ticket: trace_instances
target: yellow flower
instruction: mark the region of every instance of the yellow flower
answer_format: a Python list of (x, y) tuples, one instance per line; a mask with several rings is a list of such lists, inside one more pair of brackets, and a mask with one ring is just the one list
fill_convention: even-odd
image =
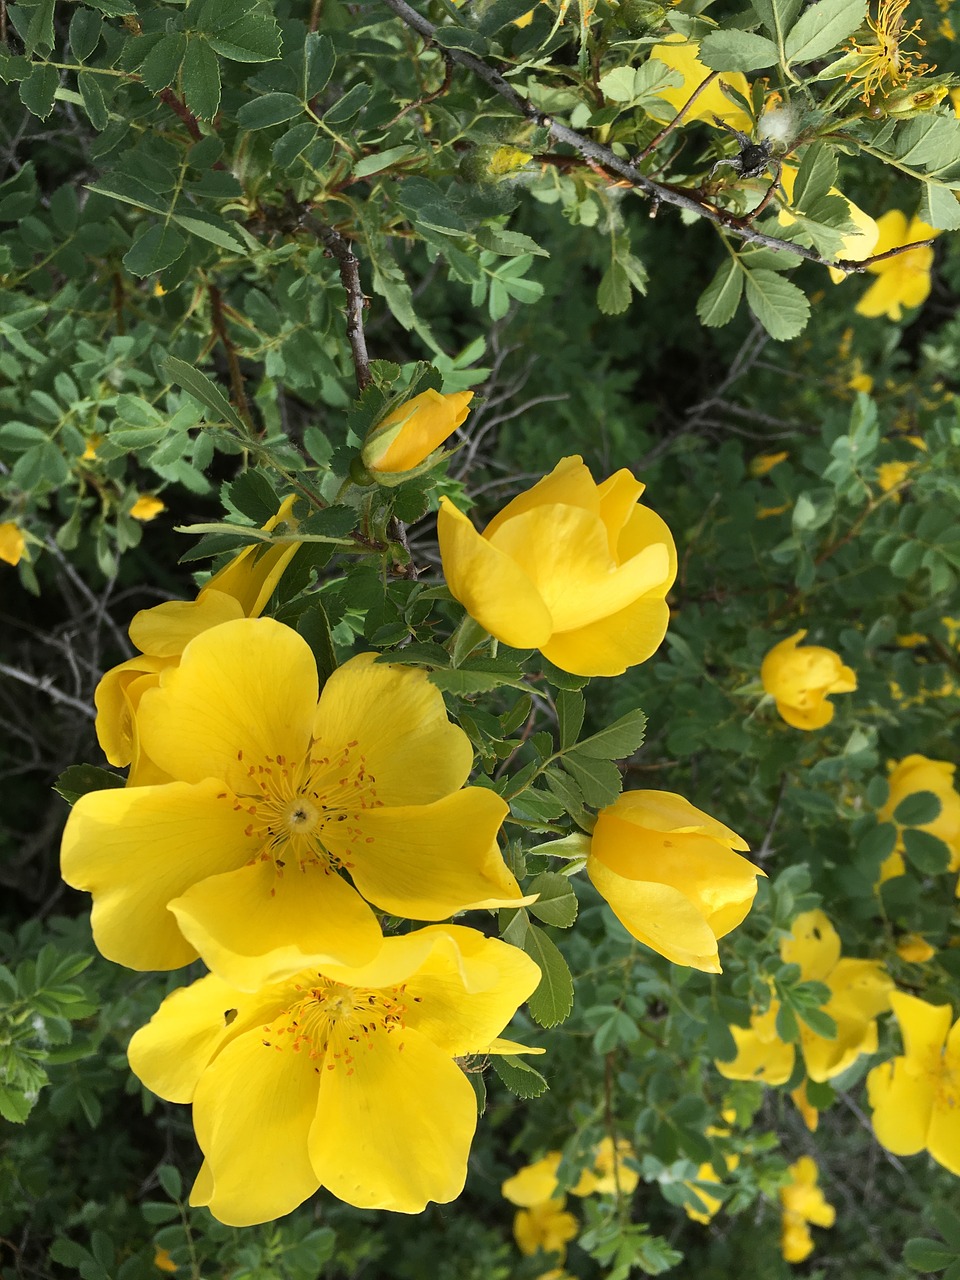
[[(295, 631), (273, 620), (243, 618), (207, 630), (186, 644), (178, 667), (168, 668), (140, 700), (136, 723), (146, 753), (172, 782), (91, 792), (72, 809), (62, 841), (62, 870), (67, 883), (93, 893), (93, 935), (104, 956), (135, 969), (170, 969), (202, 956), (209, 968), (237, 987), (264, 980), (266, 957), (278, 978), (312, 963), (366, 964), (381, 946), (381, 932), (369, 901), (388, 913), (419, 920), (439, 920), (474, 906), (519, 905), (520, 891), (502, 859), (495, 839), (508, 806), (493, 791), (464, 786), (474, 757), (466, 733), (448, 721), (442, 696), (421, 670), (376, 663), (371, 653), (352, 658), (329, 677), (318, 700), (318, 672), (310, 647)], [(337, 873), (348, 869), (353, 885)]]
[(193, 1104), (193, 1123), (204, 1158), (189, 1203), (207, 1206), (217, 1219), (232, 1226), (252, 1225), (287, 1214), (322, 1186), (353, 1206), (419, 1214), (430, 1200), (446, 1204), (462, 1191), (477, 1114), (475, 1093), (455, 1059), (484, 1050), (540, 981), (539, 968), (518, 949), (467, 928), (445, 925), (386, 939), (377, 958), (360, 969), (315, 964), (276, 983), (269, 966), (260, 966), (260, 980), (250, 991), (238, 990), (212, 974), (169, 995), (149, 1024), (133, 1035), (128, 1052), (131, 1067), (144, 1084), (166, 1100)]
[[(878, 278), (860, 299), (855, 309), (860, 314), (871, 318), (885, 315), (893, 321), (900, 321), (904, 309), (918, 306), (925, 301), (931, 290), (931, 269), (934, 258), (933, 247), (926, 246), (907, 251), (867, 266), (866, 270)], [(935, 236), (937, 232), (916, 216), (909, 221), (904, 213), (894, 208), (877, 219), (880, 235), (873, 252), (879, 254), (895, 248)]]
[(155, 1248), (154, 1265), (158, 1270), (169, 1273), (173, 1273), (178, 1269), (176, 1263), (174, 1263), (168, 1251), (164, 1248), (158, 1246)]
[(750, 475), (758, 478), (766, 475), (778, 465), (789, 457), (789, 451), (782, 451), (758, 455), (752, 459), (749, 465)]
[(420, 467), (438, 448), (466, 419), (474, 393), (470, 391), (445, 394), (429, 389), (400, 405), (372, 427), (364, 443), (361, 456), (366, 469), (377, 475), (396, 475), (411, 472)]
[(142, 522), (148, 522), (167, 509), (165, 504), (159, 499), (151, 495), (140, 495), (136, 500), (128, 513), (132, 518)]
[[(689, 41), (677, 32), (650, 50), (650, 58), (678, 72), (684, 78), (679, 86), (660, 88), (656, 95), (666, 106), (646, 109), (653, 119), (663, 122), (670, 121), (687, 102), (698, 88), (713, 73), (698, 59), (699, 45), (698, 41)], [(684, 122), (701, 119), (712, 125), (716, 116), (734, 128), (751, 134), (754, 123), (745, 111), (722, 92), (721, 83), (725, 83), (749, 100), (750, 87), (744, 75), (738, 72), (725, 72), (700, 95), (683, 118)]]
[(547, 1254), (556, 1254), (562, 1260), (566, 1253), (566, 1244), (577, 1236), (579, 1229), (577, 1219), (565, 1209), (566, 1197), (556, 1197), (543, 1203), (520, 1209), (514, 1218), (513, 1231), (518, 1248), (526, 1256), (531, 1256), (541, 1251)]
[[(130, 765), (129, 786), (169, 781), (168, 776), (157, 768), (141, 750), (135, 714), (144, 691), (158, 685), (161, 671), (177, 665), (185, 645), (199, 633), (228, 621), (260, 615), (301, 543), (295, 541), (247, 547), (208, 580), (195, 601), (170, 601), (135, 614), (128, 633), (141, 654), (107, 671), (97, 686), (94, 697), (97, 710), (96, 733), (108, 762), (118, 768)], [(284, 500), (275, 516), (268, 519), (262, 529), (270, 533), (281, 524), (293, 526), (292, 508), (296, 498), (292, 495)]]
[(960, 1020), (951, 1027), (952, 1011), (949, 1005), (934, 1005), (902, 992), (896, 992), (890, 1000), (903, 1036), (905, 1053), (873, 1069), (866, 1077), (874, 1131), (880, 1144), (896, 1155), (912, 1155), (926, 1149), (933, 1159), (960, 1177)]
[(86, 439), (84, 451), (81, 455), (81, 461), (90, 461), (96, 459), (98, 449), (105, 439), (104, 435), (97, 433), (93, 433)]
[[(818, 909), (798, 915), (793, 923), (792, 934), (781, 942), (780, 951), (784, 962), (798, 964), (802, 980), (824, 983), (830, 989), (830, 998), (822, 1010), (836, 1023), (836, 1036), (831, 1039), (818, 1035), (801, 1020), (799, 1024), (800, 1044), (808, 1077), (819, 1084), (835, 1077), (852, 1065), (860, 1055), (875, 1052), (878, 1043), (876, 1017), (888, 1008), (893, 984), (880, 961), (841, 957), (841, 940), (826, 915)], [(731, 1062), (718, 1061), (715, 1065), (722, 1075), (730, 1079), (759, 1080), (771, 1086), (785, 1083), (794, 1071), (795, 1045), (781, 1041), (776, 1031), (777, 1001), (764, 1014), (753, 1017), (749, 1028), (730, 1027), (739, 1052)]]
[(801, 630), (779, 643), (765, 655), (759, 675), (765, 692), (774, 697), (778, 713), (790, 726), (804, 730), (818, 729), (829, 723), (834, 716), (834, 706), (827, 700), (829, 694), (849, 692), (857, 688), (856, 675), (833, 650), (819, 646), (798, 647), (808, 631)]
[(733, 850), (749, 848), (737, 834), (678, 795), (664, 791), (642, 790), (624, 792), (615, 803), (599, 812), (586, 864), (588, 876), (630, 934), (674, 963), (720, 973), (717, 940), (741, 923), (751, 907), (761, 871)]
[(872, 376), (862, 372), (859, 359), (854, 362), (855, 366), (859, 371), (849, 378), (846, 384), (847, 388), (856, 392), (861, 391), (868, 394), (872, 391), (874, 384), (874, 380)]
[(506, 644), (519, 648), (537, 648), (558, 668), (581, 675), (617, 675), (650, 657), (663, 640), (670, 614), (664, 599), (676, 575), (676, 549), (664, 520), (638, 502), (645, 486), (624, 469), (597, 486), (580, 456), (564, 458), (552, 473), (508, 504), (480, 533), (447, 498), (442, 498), (437, 528), (444, 573), (451, 593), (483, 628)]
[[(489, 161), (487, 167), (491, 176), (502, 177), (515, 172), (524, 167), (532, 158), (532, 154), (512, 146), (503, 145), (495, 149)], [(533, 12), (531, 9), (530, 13), (531, 21)], [(515, 25), (521, 25), (518, 19)]]
[[(957, 766), (945, 761), (931, 759), (919, 754), (912, 754), (893, 765), (888, 781), (890, 789), (887, 800), (877, 813), (878, 822), (894, 822), (894, 811), (906, 797), (919, 792), (932, 792), (940, 802), (940, 812), (934, 820), (917, 828), (943, 841), (950, 850), (949, 872), (960, 868), (960, 796), (952, 784)], [(881, 866), (878, 884), (905, 873), (903, 850), (902, 828), (898, 827), (898, 837), (895, 849)]]
[(818, 1186), (818, 1169), (812, 1158), (804, 1156), (788, 1168), (792, 1181), (780, 1189), (782, 1212), (782, 1225), (781, 1248), (784, 1259), (791, 1263), (798, 1263), (806, 1259), (813, 1250), (813, 1242), (807, 1223), (826, 1228), (834, 1226), (836, 1209), (826, 1201), (822, 1190)]
[[(635, 1158), (635, 1152), (629, 1141), (623, 1138), (617, 1140), (615, 1157), (613, 1140), (607, 1135), (594, 1149), (592, 1168), (584, 1169), (575, 1185), (570, 1189), (572, 1194), (582, 1197), (593, 1193), (616, 1194), (618, 1187), (621, 1194), (632, 1194), (639, 1182), (639, 1175), (624, 1162)], [(537, 1161), (524, 1167), (501, 1185), (501, 1194), (516, 1206), (524, 1208), (542, 1204), (558, 1195), (559, 1189), (557, 1174), (562, 1158), (561, 1151), (552, 1151)]]
[(884, 492), (888, 492), (904, 482), (916, 464), (911, 462), (897, 461), (881, 463), (877, 468), (877, 483)]
[[(687, 1204), (683, 1205), (687, 1216), (694, 1221), (704, 1224), (709, 1223), (722, 1206), (723, 1200), (707, 1192), (700, 1184), (706, 1182), (720, 1185), (720, 1181), (712, 1162), (708, 1161), (701, 1164), (698, 1170), (695, 1181), (683, 1183), (686, 1187), (693, 1191), (704, 1206), (701, 1211)], [(737, 1153), (728, 1153), (724, 1158), (728, 1172), (732, 1172), (738, 1167), (740, 1158)]]
[(918, 934), (905, 934), (897, 941), (896, 950), (899, 957), (906, 962), (920, 964), (925, 963), (936, 954), (936, 949), (928, 941)]
[(929, 639), (924, 633), (908, 633), (906, 634), (897, 634), (896, 639), (897, 646), (903, 648), (914, 648), (929, 643)]
[(875, 39), (865, 43), (853, 42), (855, 52), (849, 56), (849, 78), (863, 81), (862, 100), (868, 104), (874, 93), (886, 94), (891, 89), (896, 89), (929, 69), (920, 59), (921, 55), (918, 50), (905, 51), (904, 46), (908, 38), (915, 37), (920, 45), (924, 43), (916, 34), (921, 24), (919, 19), (907, 28), (904, 16), (909, 0), (878, 0), (876, 21), (868, 16), (866, 22)]
[(761, 507), (757, 509), (756, 518), (760, 520), (774, 517), (783, 514), (790, 509), (791, 505), (790, 501), (774, 507)]
[[(855, 225), (856, 231), (844, 235), (841, 249), (836, 256), (849, 261), (861, 261), (872, 254), (880, 234), (879, 226), (873, 218), (846, 197), (834, 186), (827, 194), (842, 198), (847, 206), (847, 215)], [(795, 166), (784, 163), (781, 174), (781, 182), (788, 201), (792, 202), (795, 183), (799, 169)], [(777, 220), (783, 225), (789, 225), (797, 220), (787, 209), (780, 209)], [(840, 283), (847, 278), (846, 273), (830, 267), (830, 276), (834, 283)]]
[(798, 1087), (791, 1092), (790, 1096), (800, 1113), (808, 1130), (814, 1132), (818, 1129), (819, 1117), (819, 1111), (809, 1100), (807, 1088), (808, 1081), (804, 1080)]
[(0, 560), (15, 567), (22, 559), (25, 549), (25, 538), (17, 523), (7, 521), (0, 524)]
[(519, 1207), (528, 1207), (545, 1203), (555, 1196), (558, 1188), (557, 1172), (563, 1155), (558, 1151), (552, 1151), (537, 1161), (520, 1169), (517, 1173), (504, 1181), (501, 1186), (501, 1193), (506, 1200)]
[[(592, 1184), (588, 1190), (601, 1194), (612, 1194), (631, 1195), (639, 1183), (639, 1174), (624, 1162), (636, 1159), (633, 1147), (627, 1139), (618, 1139), (615, 1146), (612, 1138), (608, 1135), (602, 1139), (595, 1150), (593, 1169), (591, 1176)], [(573, 1190), (574, 1194), (585, 1195), (586, 1191), (580, 1189), (584, 1182), (584, 1176)]]

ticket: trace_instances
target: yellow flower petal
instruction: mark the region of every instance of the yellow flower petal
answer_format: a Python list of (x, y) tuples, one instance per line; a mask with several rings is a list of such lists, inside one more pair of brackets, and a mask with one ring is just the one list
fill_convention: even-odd
[(785, 1083), (792, 1076), (795, 1060), (795, 1052), (793, 1044), (782, 1042), (776, 1036), (774, 1028), (777, 1006), (775, 1002), (766, 1014), (752, 1019), (750, 1028), (731, 1026), (730, 1030), (737, 1047), (737, 1056), (731, 1061), (715, 1060), (714, 1064), (721, 1075), (728, 1079), (743, 1080), (756, 1080), (771, 1086)]
[(898, 1155), (913, 1155), (925, 1148), (933, 1107), (933, 1091), (929, 1084), (907, 1070), (905, 1058), (897, 1058), (870, 1071), (867, 1077), (868, 1098), (873, 1111), (872, 1122), (877, 1139), (885, 1148)]
[[(135, 724), (135, 715), (144, 690), (159, 685), (159, 672), (175, 660), (141, 655), (116, 666), (104, 674), (95, 691), (94, 698), (97, 711), (96, 730), (99, 743), (109, 763), (120, 768), (130, 764), (135, 754), (135, 744), (139, 736)], [(143, 676), (151, 676), (151, 680), (144, 680)]]
[(555, 1151), (549, 1153), (538, 1161), (526, 1166), (501, 1184), (501, 1195), (517, 1207), (529, 1207), (541, 1204), (549, 1200), (556, 1194), (558, 1185), (557, 1171), (561, 1162), (561, 1152)]
[[(658, 121), (665, 122), (671, 119), (687, 102), (696, 90), (712, 73), (698, 58), (699, 46), (698, 41), (688, 41), (680, 33), (669, 36), (663, 43), (655, 45), (650, 52), (650, 58), (680, 72), (684, 80), (680, 86), (657, 89), (656, 97), (671, 107), (673, 111), (647, 106), (648, 114)], [(734, 128), (749, 132), (753, 130), (753, 122), (745, 111), (724, 94), (721, 88), (721, 80), (749, 100), (750, 88), (745, 76), (738, 72), (724, 72), (721, 79), (716, 80), (697, 99), (684, 117), (683, 124), (699, 119), (712, 124), (714, 114)]]
[(841, 954), (841, 944), (839, 936), (829, 919), (823, 911), (818, 909), (799, 914), (793, 921), (791, 927), (791, 936), (780, 942), (780, 954), (785, 963), (797, 964), (800, 968), (802, 980), (823, 982), (836, 966)]
[(167, 509), (165, 503), (151, 495), (140, 495), (133, 504), (128, 513), (132, 518), (142, 522), (148, 522)]
[(207, 589), (196, 601), (168, 601), (135, 614), (129, 628), (130, 639), (144, 655), (170, 658), (179, 656), (190, 641), (207, 629), (243, 617), (243, 611), (238, 601), (228, 594)]
[(579, 1234), (579, 1225), (576, 1218), (565, 1210), (565, 1198), (555, 1197), (545, 1203), (522, 1209), (514, 1216), (514, 1237), (521, 1253), (531, 1257), (539, 1251), (550, 1254), (557, 1254), (561, 1259), (565, 1256), (567, 1243)]
[(544, 656), (561, 669), (580, 675), (612, 676), (622, 674), (630, 666), (637, 665), (651, 657), (662, 642), (669, 622), (669, 608), (662, 599), (644, 597), (635, 601), (619, 612), (582, 628), (576, 628), (556, 634), (540, 647)]
[(134, 969), (172, 969), (192, 961), (197, 953), (182, 935), (166, 905), (197, 881), (244, 865), (257, 852), (257, 842), (244, 834), (247, 815), (234, 809), (233, 800), (222, 784), (210, 778), (193, 786), (181, 783), (91, 792), (77, 800), (68, 820), (62, 841), (61, 868), (66, 883), (94, 894), (92, 921), (95, 941), (103, 956)]
[(401, 473), (415, 468), (429, 457), (466, 419), (474, 393), (470, 391), (442, 394), (431, 388), (402, 404), (380, 422), (374, 424), (363, 446), (362, 457), (365, 466), (375, 473)]
[(230, 1226), (248, 1226), (286, 1215), (316, 1191), (321, 1182), (309, 1159), (308, 1134), (316, 1114), (321, 1081), (318, 1065), (309, 1054), (278, 1051), (271, 1042), (286, 1021), (282, 1015), (280, 1024), (246, 1033), (232, 1040), (207, 1067), (195, 1091), (193, 1114), (197, 1140), (207, 1159), (207, 1187), (195, 1185), (189, 1203), (206, 1205), (218, 1220)]
[(476, 1095), (458, 1066), (423, 1035), (409, 1028), (391, 1035), (382, 1034), (367, 1046), (359, 1045), (350, 1070), (321, 1071), (319, 1107), (309, 1135), (310, 1160), (320, 1180), (335, 1196), (359, 1208), (376, 1208), (411, 1214), (420, 1213), (430, 1201), (446, 1203), (458, 1196), (465, 1182), (469, 1149), (477, 1123)]
[(21, 530), (15, 522), (0, 522), (0, 560), (12, 566), (16, 566), (23, 556), (25, 549), (25, 539)]
[[(247, 547), (210, 578), (198, 595), (198, 602), (203, 601), (209, 593), (215, 591), (231, 596), (240, 604), (243, 616), (258, 617), (266, 606), (281, 577), (301, 546), (301, 541), (266, 546), (258, 545)], [(272, 532), (282, 523), (292, 526), (296, 524), (291, 513), (297, 496), (292, 494), (282, 502), (277, 514), (266, 521), (262, 528), (266, 532)]]

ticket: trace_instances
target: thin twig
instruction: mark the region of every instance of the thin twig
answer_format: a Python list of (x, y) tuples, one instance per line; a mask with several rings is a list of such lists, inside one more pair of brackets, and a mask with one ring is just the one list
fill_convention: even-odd
[(208, 293), (214, 330), (222, 345), (226, 355), (234, 401), (237, 410), (252, 435), (256, 432), (246, 393), (236, 349), (228, 333), (221, 292), (216, 285), (208, 282)]
[(65, 693), (54, 685), (50, 677), (38, 677), (17, 668), (11, 667), (4, 663), (0, 663), (0, 673), (46, 693), (53, 701), (66, 705), (80, 712), (89, 719), (95, 719), (96, 713), (90, 705)]
[(720, 73), (715, 70), (699, 85), (673, 118), (660, 130), (646, 147), (636, 158), (637, 162), (644, 160), (669, 134), (682, 120), (689, 109), (698, 98), (718, 77)]
[[(689, 211), (722, 228), (740, 240), (790, 254), (823, 266), (833, 267), (847, 274), (860, 273), (876, 262), (930, 242), (916, 242), (858, 262), (825, 258), (814, 250), (758, 231), (750, 225), (750, 218), (741, 218), (714, 206), (695, 190), (656, 182), (638, 170), (635, 164), (622, 159), (611, 150), (550, 117), (525, 98), (496, 70), (474, 55), (461, 49), (444, 49), (445, 54), (453, 61), (473, 73), (509, 103), (517, 112), (546, 130), (554, 141), (571, 146), (592, 167), (599, 166), (613, 182), (612, 174), (627, 180), (630, 186), (652, 199), (656, 205), (667, 204)], [(437, 28), (403, 0), (384, 0), (385, 5), (426, 41), (434, 41)]]
[(341, 281), (345, 290), (347, 299), (347, 318), (346, 333), (351, 349), (358, 389), (362, 393), (372, 381), (363, 325), (364, 297), (359, 275), (359, 261), (342, 235), (332, 228), (308, 219), (309, 223), (323, 242), (329, 254), (337, 259)]

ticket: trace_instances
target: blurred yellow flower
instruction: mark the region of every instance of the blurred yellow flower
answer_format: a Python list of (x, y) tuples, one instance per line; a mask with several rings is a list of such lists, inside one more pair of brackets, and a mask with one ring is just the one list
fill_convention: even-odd
[[(711, 1161), (701, 1163), (694, 1181), (683, 1183), (687, 1188), (694, 1192), (704, 1206), (702, 1210), (692, 1207), (688, 1204), (684, 1205), (685, 1212), (691, 1220), (704, 1224), (709, 1223), (723, 1205), (723, 1199), (712, 1195), (700, 1185), (705, 1182), (720, 1185), (720, 1179)], [(728, 1173), (738, 1168), (740, 1157), (735, 1152), (724, 1156)]]
[(757, 876), (765, 874), (735, 851), (749, 848), (737, 834), (675, 793), (651, 790), (625, 791), (614, 804), (599, 811), (586, 864), (588, 876), (628, 932), (670, 961), (709, 972), (721, 972), (717, 940), (739, 925), (748, 913), (757, 890)]
[(580, 675), (617, 675), (649, 658), (663, 641), (670, 613), (665, 598), (677, 572), (676, 548), (664, 520), (638, 501), (645, 487), (625, 468), (598, 485), (579, 456), (563, 458), (550, 474), (509, 503), (480, 534), (448, 498), (442, 497), (437, 527), (443, 569), (449, 590), (481, 627), (506, 644), (519, 648), (536, 648), (558, 668)]
[(20, 528), (16, 523), (7, 521), (0, 524), (0, 560), (15, 567), (22, 559), (25, 549), (25, 538)]
[[(629, 1141), (623, 1138), (617, 1140), (615, 1159), (613, 1140), (607, 1135), (593, 1150), (593, 1166), (583, 1169), (576, 1183), (570, 1190), (572, 1194), (582, 1197), (595, 1193), (616, 1194), (619, 1185), (620, 1194), (631, 1194), (639, 1183), (639, 1175), (624, 1162), (629, 1159), (635, 1159), (635, 1152)], [(556, 1197), (559, 1192), (557, 1174), (562, 1158), (560, 1151), (552, 1151), (537, 1161), (524, 1167), (501, 1185), (501, 1194), (517, 1207), (529, 1207), (541, 1204)]]
[(818, 1186), (818, 1172), (816, 1164), (812, 1158), (804, 1156), (788, 1168), (792, 1182), (780, 1188), (782, 1219), (781, 1252), (788, 1263), (799, 1263), (806, 1259), (813, 1250), (813, 1241), (808, 1224), (828, 1228), (834, 1226), (836, 1209), (826, 1201), (822, 1190)]
[(466, 419), (474, 393), (470, 391), (445, 394), (429, 389), (400, 405), (372, 427), (363, 444), (361, 455), (365, 467), (375, 475), (403, 475), (419, 468), (439, 447)]
[(164, 1248), (157, 1246), (155, 1248), (154, 1265), (158, 1270), (169, 1273), (173, 1273), (177, 1270), (177, 1266), (173, 1261), (168, 1251)]
[[(895, 809), (910, 795), (924, 791), (933, 793), (941, 803), (940, 811), (935, 819), (916, 828), (942, 840), (950, 850), (949, 872), (960, 869), (960, 796), (952, 784), (957, 766), (947, 761), (935, 760), (915, 753), (894, 764), (888, 777), (889, 791), (887, 800), (877, 813), (878, 822), (893, 822)], [(879, 883), (905, 873), (904, 850), (902, 828), (898, 826), (898, 837), (895, 849), (883, 863), (880, 870)]]
[[(699, 43), (676, 33), (651, 49), (650, 58), (678, 72), (684, 78), (680, 86), (660, 88), (655, 95), (666, 105), (662, 108), (647, 107), (648, 114), (657, 121), (666, 122), (672, 119), (704, 81), (714, 73), (698, 59)], [(684, 117), (684, 121), (701, 120), (713, 125), (715, 115), (734, 128), (751, 134), (754, 124), (747, 112), (724, 94), (720, 86), (725, 83), (749, 100), (750, 88), (745, 76), (738, 72), (726, 72), (718, 78), (698, 97)]]
[(813, 730), (823, 727), (833, 719), (834, 707), (828, 699), (829, 695), (854, 691), (857, 687), (856, 675), (833, 650), (820, 646), (798, 647), (808, 632), (801, 630), (782, 641), (767, 653), (761, 664), (760, 677), (764, 690), (775, 699), (777, 710), (782, 718), (793, 727), (804, 730)]
[(531, 1256), (541, 1251), (547, 1254), (556, 1254), (562, 1260), (565, 1256), (567, 1243), (576, 1237), (579, 1231), (578, 1221), (573, 1215), (565, 1210), (566, 1197), (556, 1197), (543, 1203), (520, 1209), (514, 1217), (513, 1232), (518, 1247), (525, 1256)]
[(133, 504), (128, 513), (132, 518), (142, 522), (148, 522), (152, 520), (166, 509), (165, 504), (155, 496), (149, 495), (140, 495)]
[(88, 461), (95, 460), (97, 455), (97, 450), (104, 441), (106, 437), (99, 433), (93, 433), (86, 439), (84, 451), (81, 456), (81, 461)]
[(874, 1131), (880, 1144), (896, 1155), (912, 1155), (924, 1150), (951, 1172), (960, 1176), (960, 1020), (951, 1027), (953, 1015), (949, 1005), (933, 1005), (903, 992), (896, 992), (890, 1001), (902, 1033), (905, 1053), (873, 1069), (866, 1078)]
[[(524, 167), (532, 158), (532, 154), (514, 147), (505, 145), (499, 147), (495, 150), (488, 163), (488, 172), (494, 177), (502, 177), (515, 172)], [(519, 21), (514, 25), (520, 25)]]
[[(934, 258), (933, 246), (922, 246), (866, 266), (866, 270), (878, 278), (858, 301), (855, 310), (866, 317), (886, 316), (893, 321), (900, 321), (904, 308), (913, 308), (924, 302), (931, 290), (931, 270)], [(877, 221), (880, 235), (872, 251), (877, 254), (938, 235), (937, 231), (915, 216), (909, 222), (904, 212), (894, 209), (882, 215)]]
[(819, 1111), (809, 1100), (807, 1088), (808, 1081), (805, 1079), (798, 1087), (791, 1092), (790, 1096), (800, 1113), (808, 1130), (815, 1132), (818, 1127), (819, 1119)]
[(916, 463), (905, 461), (892, 461), (880, 464), (877, 468), (877, 483), (884, 492), (888, 492), (903, 482), (915, 467)]
[(789, 510), (792, 504), (789, 501), (785, 503), (774, 507), (761, 507), (757, 509), (756, 518), (760, 520), (771, 518), (783, 514)]
[(778, 465), (789, 457), (789, 451), (783, 451), (760, 454), (753, 458), (749, 465), (750, 475), (758, 478), (766, 475)]
[(936, 953), (936, 949), (928, 941), (918, 934), (905, 934), (897, 941), (896, 950), (899, 957), (906, 962), (918, 964), (927, 963)]

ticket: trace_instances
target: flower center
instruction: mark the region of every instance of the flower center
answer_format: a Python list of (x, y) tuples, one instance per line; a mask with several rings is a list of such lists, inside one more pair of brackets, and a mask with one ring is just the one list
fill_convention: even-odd
[[(362, 1051), (372, 1049), (387, 1036), (401, 1037), (408, 1005), (404, 985), (381, 989), (349, 987), (318, 975), (293, 986), (294, 999), (289, 1008), (264, 1029), (263, 1046), (280, 1051), (303, 1052), (315, 1063), (314, 1071), (344, 1069), (348, 1075), (353, 1074), (356, 1055)], [(402, 1050), (402, 1040), (396, 1047)]]
[(367, 770), (365, 758), (357, 741), (350, 742), (336, 755), (323, 754), (321, 744), (314, 742), (306, 758), (299, 761), (280, 755), (249, 763), (241, 750), (237, 760), (247, 764), (247, 785), (237, 793), (235, 808), (250, 815), (243, 834), (260, 840), (257, 860), (272, 860), (280, 873), (293, 860), (298, 866), (319, 865), (326, 869), (351, 866), (359, 845), (371, 843), (373, 838), (364, 828), (363, 812), (381, 806), (374, 776)]

